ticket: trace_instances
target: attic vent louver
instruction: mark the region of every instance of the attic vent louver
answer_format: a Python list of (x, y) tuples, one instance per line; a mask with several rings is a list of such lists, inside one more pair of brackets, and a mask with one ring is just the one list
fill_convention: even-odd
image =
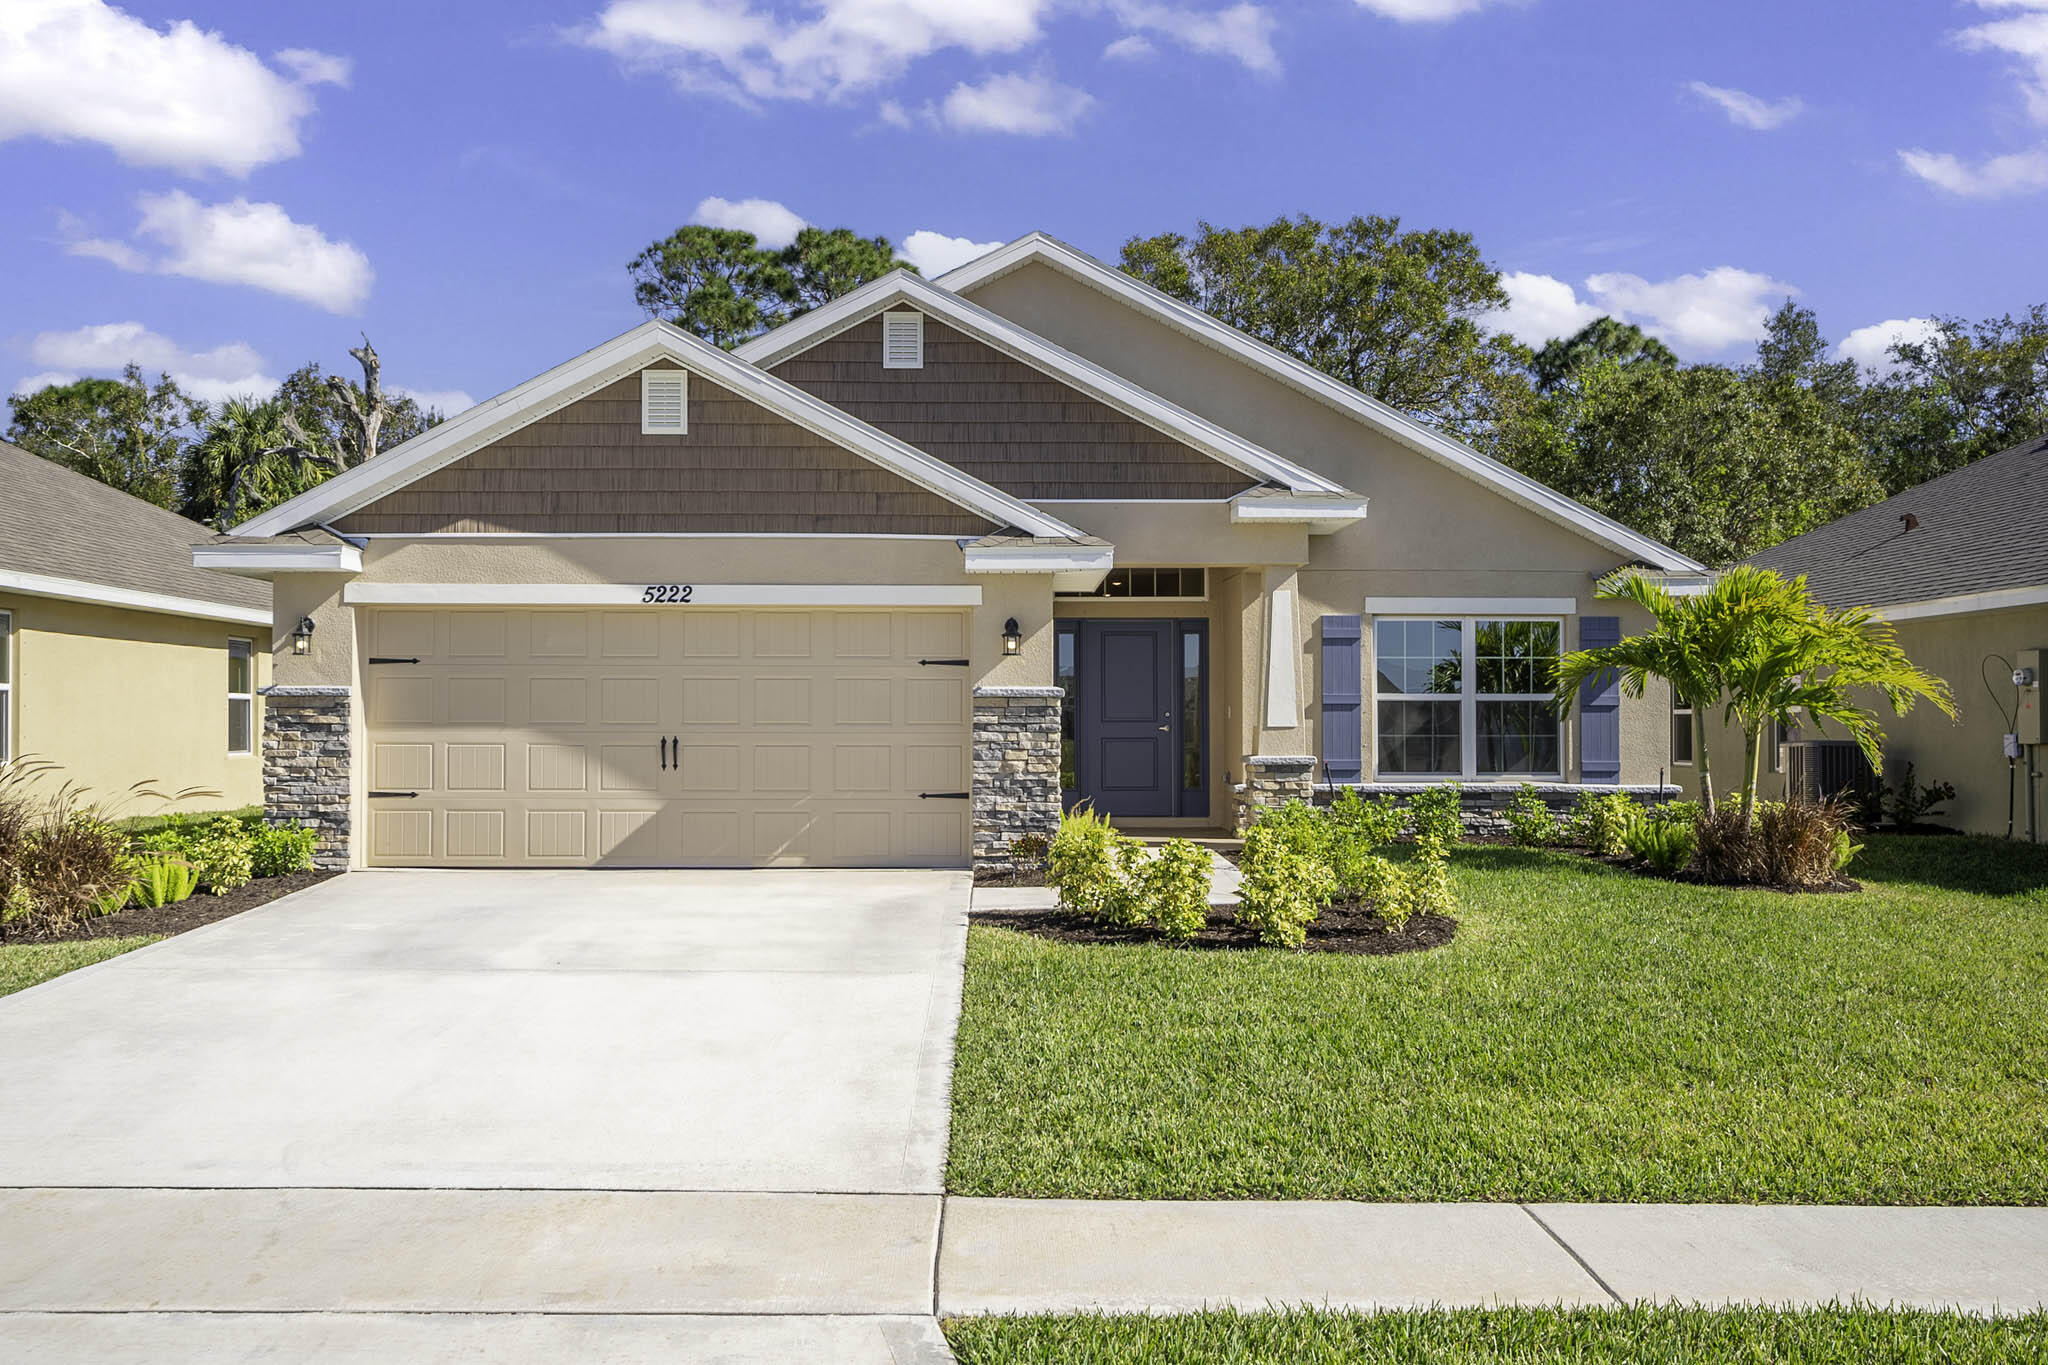
[(642, 387), (642, 434), (683, 434), (687, 432), (687, 372), (680, 370), (644, 370), (641, 375)]
[(883, 313), (883, 368), (888, 369), (921, 369), (923, 365), (923, 314), (914, 310)]

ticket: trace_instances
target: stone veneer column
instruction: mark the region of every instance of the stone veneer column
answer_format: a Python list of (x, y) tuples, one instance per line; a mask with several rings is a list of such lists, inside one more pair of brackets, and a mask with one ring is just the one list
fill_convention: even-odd
[(1011, 841), (1033, 833), (1051, 839), (1061, 817), (1061, 689), (1054, 687), (980, 687), (974, 691), (971, 810), (973, 862), (977, 869), (1009, 870)]
[(1240, 830), (1248, 827), (1262, 809), (1282, 806), (1291, 801), (1312, 803), (1314, 791), (1313, 777), (1317, 761), (1313, 756), (1285, 755), (1254, 755), (1245, 760), (1246, 779), (1239, 804), (1238, 823)]
[(349, 866), (351, 747), (351, 688), (344, 686), (274, 686), (265, 690), (263, 752), (266, 818), (273, 823), (308, 823), (320, 833), (313, 866), (344, 871)]

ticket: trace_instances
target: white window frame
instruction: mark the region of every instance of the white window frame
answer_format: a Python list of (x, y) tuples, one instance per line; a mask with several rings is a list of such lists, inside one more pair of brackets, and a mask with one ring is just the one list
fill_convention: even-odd
[[(881, 361), (884, 369), (911, 370), (924, 368), (924, 313), (914, 310), (890, 310), (882, 313)], [(891, 336), (892, 326), (901, 327), (907, 320), (915, 339), (915, 359), (896, 360), (892, 357)]]
[(1672, 766), (1696, 767), (1700, 738), (1695, 719), (1695, 708), (1674, 694), (1671, 701), (1670, 713), (1673, 725), (1671, 733), (1675, 736), (1677, 719), (1682, 715), (1685, 719), (1688, 744), (1693, 757), (1679, 758), (1675, 746), (1671, 748), (1670, 759)]
[(14, 681), (17, 663), (14, 651), (14, 627), (13, 612), (0, 609), (0, 763), (11, 761), (15, 750), (14, 711)]
[[(229, 662), (228, 721), (227, 730), (228, 754), (234, 757), (254, 755), (256, 744), (256, 678), (254, 640), (242, 637), (229, 637), (227, 644)], [(248, 667), (248, 692), (235, 692), (232, 685), (232, 664), (237, 646), (242, 646)], [(233, 716), (238, 703), (247, 707), (248, 718), (245, 730), (249, 747), (238, 749), (234, 747), (234, 731)]]
[[(1560, 659), (1565, 651), (1564, 617), (1553, 615), (1534, 615), (1502, 612), (1460, 615), (1455, 613), (1385, 613), (1370, 617), (1373, 658), (1369, 674), (1372, 682), (1370, 764), (1374, 782), (1429, 784), (1482, 781), (1520, 782), (1527, 781), (1561, 782), (1567, 765), (1566, 742), (1567, 727), (1559, 717), (1558, 771), (1539, 773), (1480, 773), (1478, 769), (1479, 736), (1476, 723), (1480, 701), (1553, 701), (1553, 694), (1483, 694), (1477, 691), (1478, 672), (1476, 650), (1478, 621), (1551, 623), (1557, 627)], [(1377, 624), (1383, 621), (1457, 622), (1460, 628), (1461, 688), (1455, 699), (1459, 703), (1461, 772), (1432, 774), (1381, 773), (1377, 764), (1380, 732), (1379, 704), (1383, 701), (1399, 701), (1444, 703), (1454, 699), (1452, 694), (1383, 693), (1379, 687)]]
[[(648, 369), (641, 371), (641, 434), (646, 435), (686, 435), (688, 431), (688, 370), (667, 368), (663, 369)], [(672, 379), (681, 385), (680, 424), (673, 427), (653, 425), (650, 420), (649, 388), (652, 381)]]
[(1181, 573), (1198, 570), (1203, 576), (1204, 591), (1200, 594), (1152, 595), (1128, 595), (1118, 596), (1096, 591), (1082, 592), (1055, 591), (1055, 598), (1062, 601), (1196, 603), (1210, 601), (1209, 587), (1216, 571), (1209, 565), (1154, 565), (1117, 566), (1111, 573), (1169, 570)]

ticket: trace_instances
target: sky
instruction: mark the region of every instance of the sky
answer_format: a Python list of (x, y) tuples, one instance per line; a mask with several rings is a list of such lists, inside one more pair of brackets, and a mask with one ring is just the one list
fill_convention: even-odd
[(1937, 315), (1995, 316), (2048, 299), (2048, 0), (1005, 0), (440, 0), (319, 5), (252, 0), (6, 0), (0, 4), (1, 382), (15, 391), (137, 362), (210, 400), (264, 391), (307, 360), (350, 373), (347, 349), (368, 333), (390, 383), (450, 412), (510, 387), (640, 322), (625, 265), (643, 246), (689, 221), (742, 225), (777, 245), (805, 222), (887, 236), (929, 275), (1034, 229), (1111, 260), (1129, 237), (1307, 213), (1329, 221), (1373, 213), (1472, 233), (1514, 300), (1491, 324), (1537, 344), (1607, 312), (1640, 324), (1692, 361), (1742, 362), (1770, 312), (1790, 296), (1818, 312), (1824, 333), (1868, 364)]

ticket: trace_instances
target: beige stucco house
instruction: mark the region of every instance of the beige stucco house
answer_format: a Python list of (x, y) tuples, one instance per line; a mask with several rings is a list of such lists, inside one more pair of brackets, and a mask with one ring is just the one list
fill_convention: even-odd
[(21, 758), (57, 765), (42, 781), (81, 783), (97, 799), (117, 804), (134, 784), (148, 782), (165, 791), (199, 788), (216, 794), (182, 802), (186, 809), (231, 809), (260, 804), (264, 796), (260, 689), (269, 678), (271, 605), (269, 585), (194, 567), (189, 547), (207, 528), (11, 445), (0, 442), (0, 762)]
[(1700, 566), (1055, 240), (1033, 234), (935, 281), (895, 273), (727, 354), (659, 321), (640, 326), (193, 550), (196, 564), (275, 583), (275, 679), (265, 712), (273, 807), (323, 823), (329, 861), (362, 865), (962, 865), (1002, 861), (1016, 834), (1050, 829), (1062, 804), (1088, 800), (1128, 825), (1158, 830), (1230, 829), (1246, 806), (1335, 786), (1463, 781), (1478, 805), (1522, 782), (1657, 788), (1670, 768), (1668, 701), (1593, 694), (1563, 723), (1548, 708), (1549, 660), (1628, 626), (1592, 597), (1598, 578), (1627, 563), (1697, 580)]
[[(1871, 606), (1893, 623), (1899, 644), (1914, 662), (1950, 683), (1960, 716), (1955, 722), (1925, 703), (1895, 718), (1874, 698), (1886, 735), (1886, 778), (1895, 786), (1910, 762), (1918, 784), (1948, 782), (1958, 793), (1931, 822), (1983, 834), (2028, 836), (2028, 747), (2009, 758), (2006, 735), (2024, 739), (2032, 746), (2035, 830), (2048, 836), (2048, 754), (2040, 750), (2040, 663), (2033, 656), (2048, 648), (2048, 438), (1993, 455), (1756, 555), (1750, 562), (1790, 575), (1804, 575), (1816, 598), (1832, 607)], [(1760, 795), (1780, 799), (1802, 765), (1795, 748), (1815, 740), (1843, 744), (1841, 731), (1814, 729), (1768, 735), (1760, 765)], [(1715, 720), (1708, 728), (1716, 790), (1733, 790), (1740, 780), (1742, 737)], [(1691, 744), (1681, 739), (1676, 771), (1689, 794), (1698, 794)], [(2012, 675), (2025, 665), (2035, 669), (2034, 683), (2019, 686)]]

